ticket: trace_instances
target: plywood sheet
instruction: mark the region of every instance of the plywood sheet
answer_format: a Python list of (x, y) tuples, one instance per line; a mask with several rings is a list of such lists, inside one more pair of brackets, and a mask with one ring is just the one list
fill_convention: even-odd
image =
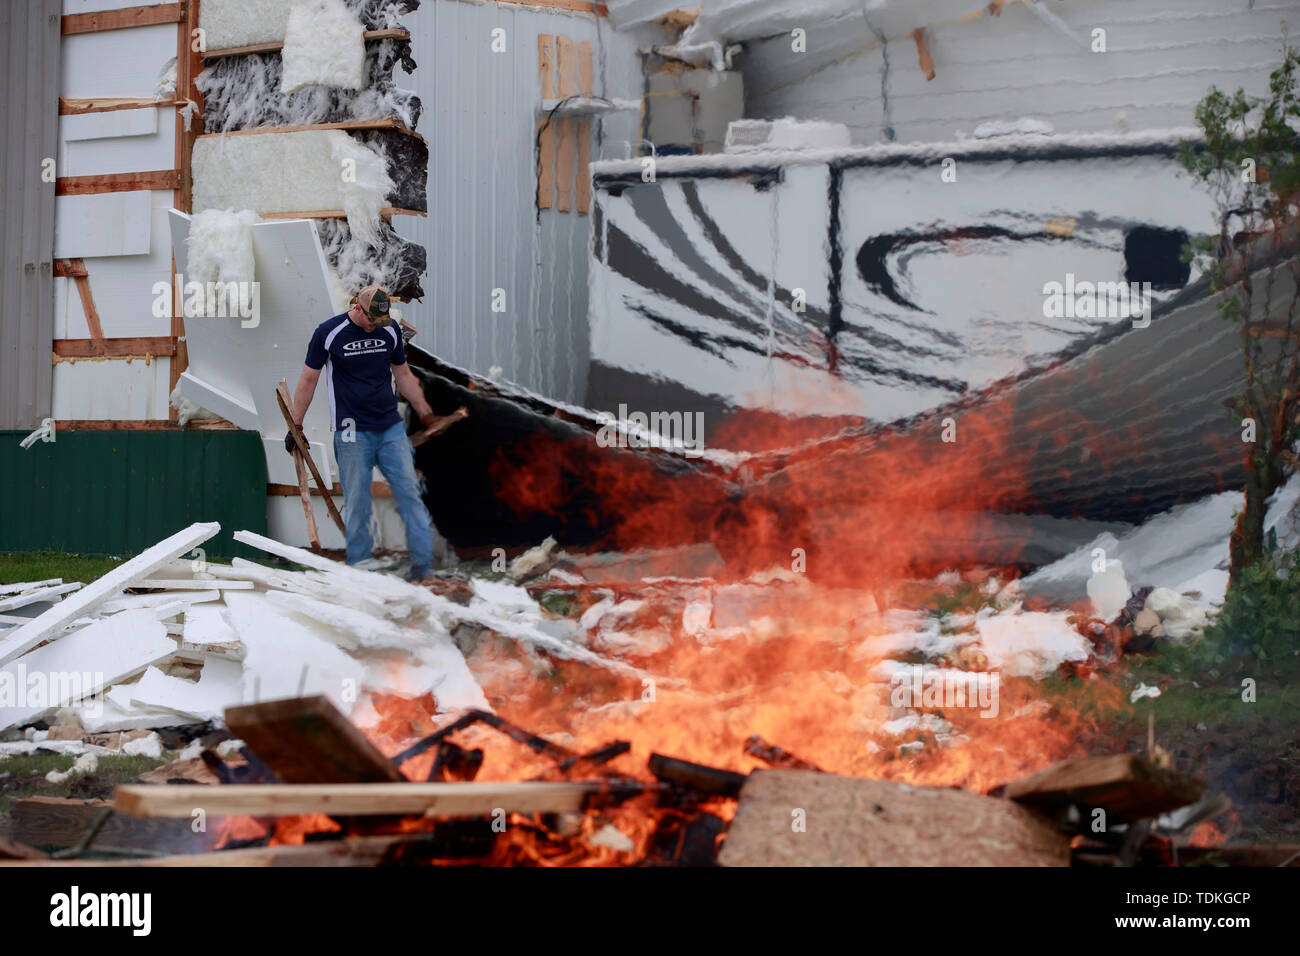
[(1047, 820), (1013, 802), (957, 789), (918, 787), (886, 781), (851, 778), (805, 771), (757, 770), (747, 779), (719, 861), (728, 866), (1066, 866), (1069, 861), (1069, 842)]

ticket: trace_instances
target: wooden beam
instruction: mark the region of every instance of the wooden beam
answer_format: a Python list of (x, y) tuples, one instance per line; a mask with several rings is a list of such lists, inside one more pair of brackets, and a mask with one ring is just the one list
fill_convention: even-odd
[(605, 4), (586, 0), (495, 0), (499, 3), (514, 4), (524, 4), (530, 6), (578, 12), (591, 13), (600, 17), (608, 16), (608, 10)]
[[(175, 136), (174, 165), (181, 175), (173, 193), (173, 207), (189, 215), (193, 211), (193, 183), (192, 154), (195, 142), (203, 127), (204, 98), (195, 81), (204, 68), (203, 55), (195, 35), (200, 33), (200, 0), (190, 0), (186, 7), (185, 16), (179, 25), (177, 40), (177, 98), (183, 102), (193, 102), (198, 109), (188, 123), (179, 110), (175, 117)], [(188, 366), (188, 358), (183, 311), (174, 300), (169, 331), (175, 346), (174, 358), (169, 367), (169, 395), (174, 394), (181, 376)], [(178, 421), (180, 410), (170, 405), (168, 413), (171, 421)], [(175, 289), (178, 280), (174, 256), (171, 262), (172, 283)]]
[(323, 783), (403, 783), (406, 778), (338, 709), (326, 696), (311, 696), (226, 708), (224, 717), (228, 728), (287, 784)]
[(178, 106), (182, 101), (175, 99), (131, 98), (69, 98), (59, 97), (59, 115), (79, 115), (113, 111)]
[(185, 3), (163, 4), (131, 7), (91, 13), (71, 14), (62, 16), (62, 32), (64, 36), (107, 31), (128, 28), (180, 22), (185, 16)]
[[(78, 845), (90, 827), (112, 804), (104, 800), (86, 800), (45, 797), (28, 797), (13, 800), (10, 805), (11, 838), (29, 846), (59, 849)], [(212, 841), (210, 835), (192, 833), (188, 821), (150, 820), (114, 815), (108, 818), (96, 838), (96, 843), (108, 846), (169, 852), (195, 852), (209, 849)]]
[[(278, 52), (282, 50), (283, 42), (268, 42), (232, 48), (227, 48), (209, 51), (202, 54), (205, 59), (213, 59), (239, 55), (245, 55)], [(385, 39), (410, 39), (411, 35), (407, 30), (400, 28), (387, 28), (375, 30), (368, 30), (363, 33), (363, 41), (377, 41)]]
[[(554, 207), (555, 195), (555, 173), (556, 129), (554, 118), (548, 116), (538, 119), (537, 146), (537, 209), (548, 209)], [(538, 78), (541, 100), (553, 99), (555, 94), (555, 36), (548, 34), (539, 34), (537, 38), (538, 48)]]
[[(53, 353), (56, 359), (105, 358), (145, 358), (173, 357), (177, 346), (171, 336), (112, 338), (104, 338), (101, 330), (98, 338), (84, 339), (53, 339)], [(97, 319), (92, 334), (99, 328)]]
[(1202, 784), (1176, 772), (1158, 767), (1133, 754), (1120, 754), (1111, 756), (1092, 757), (1066, 761), (1007, 784), (1004, 794), (1008, 799), (1052, 811), (1074, 803), (1082, 808), (1101, 808), (1118, 818), (1131, 821), (1155, 816), (1195, 802), (1204, 790)]
[(638, 784), (617, 788), (616, 794), (605, 781), (580, 782), (424, 783), (297, 784), (225, 785), (198, 788), (161, 785), (122, 785), (116, 789), (114, 804), (116, 811), (138, 817), (191, 818), (195, 808), (202, 808), (208, 816), (245, 815), (258, 816), (321, 813), (333, 816), (401, 815), (408, 816), (471, 817), (491, 816), (495, 810), (528, 814), (547, 812), (581, 812), (598, 797), (624, 798), (642, 790)]
[(144, 190), (174, 190), (180, 185), (180, 170), (173, 169), (151, 171), (64, 177), (56, 179), (56, 196), (72, 196)]
[[(347, 218), (347, 212), (342, 209), (299, 211), (274, 213), (270, 212), (258, 212), (260, 219), (273, 219), (278, 220), (307, 218), (312, 219), (335, 218)], [(427, 212), (393, 207), (383, 207), (380, 211), (381, 218), (390, 219), (394, 215), (406, 215), (427, 218)]]
[(407, 127), (402, 121), (396, 118), (386, 118), (377, 120), (357, 120), (315, 124), (308, 124), (274, 127), (262, 127), (232, 130), (221, 133), (203, 133), (199, 138), (209, 138), (278, 133), (289, 133), (305, 131), (340, 130), (347, 131), (385, 129), (391, 129), (426, 142), (423, 136)]
[[(97, 350), (95, 354), (107, 354), (102, 351), (104, 344), (104, 335), (89, 283), (88, 271), (82, 259), (74, 258), (65, 261), (65, 276), (73, 278), (78, 292), (87, 326), (90, 333), (92, 346)], [(59, 271), (56, 267), (55, 276), (59, 276)]]
[(106, 419), (102, 420), (57, 420), (55, 424), (56, 431), (142, 431), (209, 430), (240, 430), (239, 427), (222, 419), (192, 419), (185, 427), (165, 419), (129, 420)]

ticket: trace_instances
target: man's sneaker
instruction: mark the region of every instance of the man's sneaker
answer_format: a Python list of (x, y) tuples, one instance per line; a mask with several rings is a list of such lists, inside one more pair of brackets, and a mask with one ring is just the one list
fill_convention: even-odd
[(417, 583), (429, 578), (432, 576), (432, 569), (427, 567), (412, 567), (407, 573), (405, 577), (408, 582)]

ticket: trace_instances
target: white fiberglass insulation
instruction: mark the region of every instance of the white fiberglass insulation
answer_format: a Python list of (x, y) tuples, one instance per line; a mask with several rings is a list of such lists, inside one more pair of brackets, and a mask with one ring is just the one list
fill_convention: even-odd
[(209, 282), (250, 282), (255, 279), (253, 244), (251, 226), (259, 220), (255, 212), (248, 210), (234, 212), (229, 210), (209, 209), (192, 216), (187, 243), (189, 250), (186, 279), (205, 284)]
[(338, 130), (291, 132), (198, 138), (193, 151), (194, 205), (196, 212), (213, 209), (249, 208), (261, 213), (305, 212), (344, 209), (353, 236), (377, 245), (379, 215), (393, 186), (383, 156)]
[(228, 49), (241, 46), (279, 41), (284, 38), (291, 6), (284, 0), (205, 0), (200, 6), (200, 24), (208, 50)]
[(362, 23), (341, 0), (292, 0), (285, 34), (281, 92), (290, 93), (308, 86), (322, 86), (354, 90), (362, 88), (365, 51)]

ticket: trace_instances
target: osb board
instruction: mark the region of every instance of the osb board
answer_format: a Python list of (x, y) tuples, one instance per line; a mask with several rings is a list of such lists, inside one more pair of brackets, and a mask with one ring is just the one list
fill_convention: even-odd
[[(1010, 801), (961, 790), (911, 786), (897, 783), (790, 770), (757, 770), (747, 778), (719, 860), (726, 866), (1064, 866), (1069, 863), (1069, 841), (1041, 816)], [(801, 815), (804, 824), (803, 833), (795, 826)]]

